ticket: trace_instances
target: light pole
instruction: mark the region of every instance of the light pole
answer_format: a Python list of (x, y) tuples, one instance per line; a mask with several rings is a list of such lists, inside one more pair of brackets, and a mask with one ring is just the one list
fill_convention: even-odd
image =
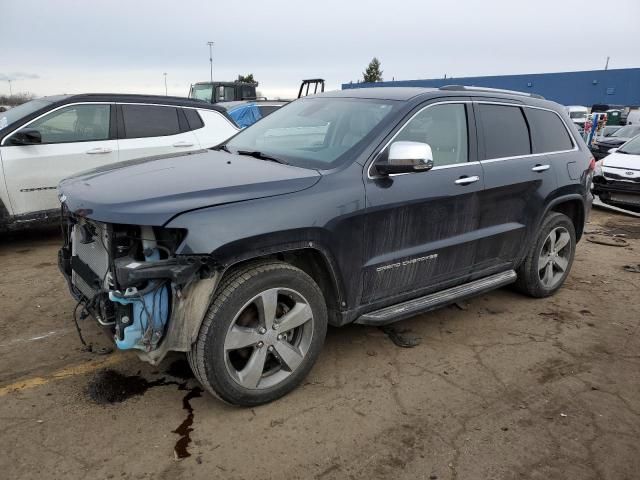
[(211, 84), (213, 81), (213, 65), (212, 54), (212, 50), (214, 43), (213, 41), (208, 41), (207, 43), (209, 47), (210, 59), (209, 57), (210, 63), (210, 78)]
[(165, 96), (168, 96), (167, 85), (167, 73), (165, 72), (163, 73), (164, 77), (165, 91)]
[(10, 79), (8, 79), (10, 94), (11, 98), (12, 96), (12, 82), (11, 84), (12, 80)]

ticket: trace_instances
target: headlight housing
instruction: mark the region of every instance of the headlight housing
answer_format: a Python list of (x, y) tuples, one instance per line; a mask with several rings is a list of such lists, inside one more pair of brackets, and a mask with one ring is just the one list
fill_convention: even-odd
[(602, 159), (595, 162), (594, 175), (595, 176), (602, 176), (603, 172), (602, 167), (603, 169), (603, 159)]

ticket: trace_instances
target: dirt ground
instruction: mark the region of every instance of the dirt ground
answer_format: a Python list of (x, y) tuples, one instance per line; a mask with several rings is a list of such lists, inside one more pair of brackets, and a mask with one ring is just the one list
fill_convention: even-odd
[[(397, 348), (381, 330), (358, 326), (330, 330), (320, 359), (303, 386), (281, 400), (255, 409), (232, 408), (201, 392), (185, 370), (183, 359), (177, 355), (156, 368), (138, 361), (134, 354), (118, 352), (104, 357), (82, 351), (71, 318), (74, 305), (56, 266), (57, 232), (37, 232), (0, 239), (0, 477), (15, 479), (52, 478), (131, 479), (217, 478), (232, 479), (276, 478), (359, 479), (632, 479), (640, 474), (640, 274), (623, 270), (624, 265), (640, 262), (640, 219), (595, 210), (587, 230), (623, 233), (630, 246), (607, 246), (582, 240), (568, 283), (553, 298), (534, 300), (504, 289), (398, 324), (423, 338), (420, 345), (411, 349)], [(107, 346), (107, 338), (88, 320), (80, 324), (91, 342)], [(118, 403), (98, 404), (89, 394), (109, 387)]]

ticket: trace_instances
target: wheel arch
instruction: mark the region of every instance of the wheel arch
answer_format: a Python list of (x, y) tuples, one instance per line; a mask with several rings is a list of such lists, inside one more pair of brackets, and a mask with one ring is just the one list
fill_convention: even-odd
[(564, 214), (571, 219), (575, 229), (576, 237), (576, 241), (579, 241), (584, 231), (584, 227), (586, 219), (586, 208), (584, 198), (579, 194), (571, 194), (556, 198), (549, 202), (543, 214), (538, 221), (537, 229), (539, 229), (546, 216), (552, 211)]
[[(246, 252), (241, 254), (222, 258), (214, 252), (213, 255), (219, 263), (223, 265), (222, 274), (222, 279), (248, 264), (261, 261), (278, 260), (288, 263), (302, 270), (316, 282), (324, 295), (329, 315), (329, 322), (333, 325), (341, 325), (340, 312), (345, 306), (343, 284), (336, 261), (330, 251), (322, 245), (314, 241), (298, 242), (282, 245), (276, 245)], [(222, 280), (218, 285), (223, 284)]]

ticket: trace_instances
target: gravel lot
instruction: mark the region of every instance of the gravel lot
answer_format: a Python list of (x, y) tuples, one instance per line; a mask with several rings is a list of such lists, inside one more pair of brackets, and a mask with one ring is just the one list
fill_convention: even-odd
[[(140, 362), (129, 352), (100, 356), (82, 351), (70, 317), (74, 306), (56, 266), (57, 232), (33, 232), (0, 239), (0, 471), (3, 478), (115, 478), (136, 479), (213, 478), (238, 479), (275, 478), (514, 479), (633, 479), (640, 469), (640, 274), (625, 271), (622, 266), (640, 262), (640, 219), (594, 210), (588, 230), (624, 233), (629, 245), (622, 248), (581, 241), (571, 275), (563, 288), (555, 297), (534, 301), (506, 289), (397, 324), (422, 338), (422, 344), (409, 350), (397, 347), (378, 329), (356, 326), (330, 330), (322, 356), (303, 386), (280, 401), (254, 409), (232, 408), (201, 392), (184, 367), (184, 360), (177, 355), (156, 368)], [(89, 340), (102, 346), (109, 341), (89, 320), (81, 324)], [(123, 402), (97, 404), (101, 394)]]

